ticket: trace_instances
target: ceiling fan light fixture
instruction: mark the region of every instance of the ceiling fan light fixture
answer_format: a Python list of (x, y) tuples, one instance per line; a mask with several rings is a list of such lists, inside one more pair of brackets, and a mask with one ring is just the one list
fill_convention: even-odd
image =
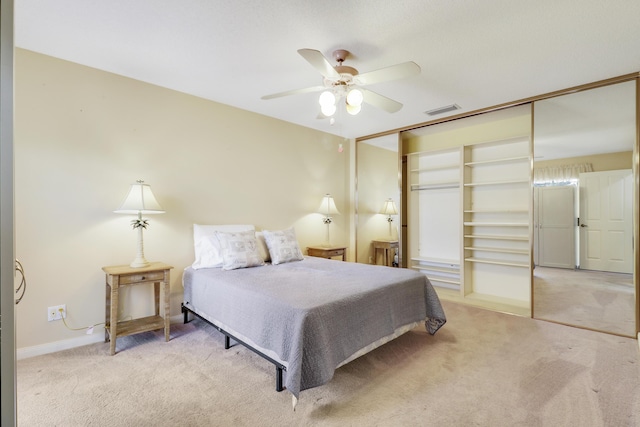
[(321, 105), (321, 111), (324, 116), (329, 117), (333, 115), (336, 111), (336, 105), (334, 104), (324, 104), (326, 105)]
[(330, 91), (325, 91), (323, 92), (322, 92), (319, 98), (319, 103), (322, 107), (327, 106), (335, 106), (336, 100), (336, 98), (334, 94)]
[(347, 102), (346, 105), (346, 110), (349, 114), (353, 115), (357, 115), (361, 110), (361, 105), (352, 105)]
[(348, 106), (359, 107), (361, 106), (364, 99), (363, 92), (358, 89), (352, 89), (347, 93), (346, 100)]

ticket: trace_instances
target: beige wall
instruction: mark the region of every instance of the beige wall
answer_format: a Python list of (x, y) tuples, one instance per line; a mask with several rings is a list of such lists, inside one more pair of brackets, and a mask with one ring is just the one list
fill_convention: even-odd
[(519, 137), (531, 134), (531, 105), (522, 105), (466, 118), (429, 126), (418, 131), (422, 135), (418, 136), (407, 133), (403, 133), (403, 140), (404, 154), (445, 149), (486, 142), (503, 140), (515, 137)]
[(534, 169), (539, 168), (578, 164), (591, 163), (594, 172), (625, 169), (632, 169), (633, 152), (621, 152), (617, 153), (610, 153), (591, 156), (584, 156), (544, 161), (534, 161)]
[[(325, 229), (317, 209), (324, 194), (330, 191), (343, 215), (333, 218), (332, 241), (348, 245), (351, 232), (352, 144), (331, 135), (90, 68), (19, 49), (16, 53), (15, 168), (16, 253), (26, 269), (29, 290), (17, 310), (17, 347), (25, 356), (59, 341), (71, 346), (103, 339), (103, 328), (97, 328), (93, 335), (66, 329), (62, 322), (47, 322), (47, 307), (66, 303), (70, 327), (88, 326), (104, 321), (104, 277), (101, 266), (127, 264), (136, 256), (136, 234), (129, 225), (131, 216), (112, 213), (120, 204), (132, 182), (140, 178), (149, 183), (166, 214), (147, 216), (151, 223), (144, 235), (146, 257), (153, 261), (163, 261), (174, 266), (171, 282), (172, 315), (178, 315), (182, 296), (181, 273), (193, 260), (192, 224), (253, 224), (259, 229), (278, 229), (294, 225), (302, 247), (323, 242)], [(152, 304), (150, 289), (141, 287), (122, 294), (120, 318), (150, 314)], [(344, 152), (338, 153), (339, 144), (344, 143)]]

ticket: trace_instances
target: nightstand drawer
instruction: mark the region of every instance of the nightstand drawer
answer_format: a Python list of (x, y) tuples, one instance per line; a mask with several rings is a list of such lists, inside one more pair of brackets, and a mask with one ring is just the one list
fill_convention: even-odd
[(338, 249), (334, 250), (327, 250), (325, 253), (327, 257), (340, 256), (342, 256), (344, 253), (344, 249)]
[(346, 247), (327, 247), (314, 246), (306, 248), (309, 256), (323, 257), (324, 258), (330, 259), (333, 257), (342, 257), (342, 261), (346, 261)]
[(134, 283), (164, 281), (164, 271), (153, 271), (146, 273), (140, 273), (124, 275), (119, 275), (119, 285), (126, 285)]

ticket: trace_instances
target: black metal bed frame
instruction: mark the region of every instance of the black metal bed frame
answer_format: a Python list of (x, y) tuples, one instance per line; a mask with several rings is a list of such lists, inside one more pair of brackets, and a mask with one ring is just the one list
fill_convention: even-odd
[(226, 337), (224, 345), (225, 350), (231, 347), (230, 341), (232, 338), (235, 342), (240, 344), (252, 351), (266, 360), (274, 364), (276, 369), (276, 391), (280, 392), (284, 390), (283, 383), (283, 371), (286, 371), (286, 367), (282, 364), (249, 345), (203, 317), (187, 307), (182, 302), (181, 308), (184, 318), (184, 324), (189, 323), (189, 319), (188, 314), (190, 313), (212, 326)]

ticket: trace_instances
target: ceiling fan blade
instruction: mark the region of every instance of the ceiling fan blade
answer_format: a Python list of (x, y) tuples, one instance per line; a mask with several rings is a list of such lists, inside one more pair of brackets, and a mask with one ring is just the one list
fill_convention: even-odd
[(283, 92), (262, 96), (261, 99), (266, 100), (287, 96), (292, 95), (307, 93), (316, 92), (321, 91), (327, 89), (323, 86), (313, 86), (315, 87), (310, 87), (299, 89), (291, 90)]
[(409, 77), (420, 74), (421, 68), (415, 63), (411, 61), (402, 63), (354, 76), (354, 82), (359, 85), (367, 85)]
[(306, 60), (324, 77), (330, 80), (340, 80), (340, 75), (331, 64), (324, 56), (320, 51), (312, 49), (299, 49), (297, 52)]
[(384, 110), (390, 113), (394, 113), (398, 111), (402, 108), (403, 104), (372, 91), (362, 88), (358, 88), (363, 92), (364, 100), (367, 103)]

